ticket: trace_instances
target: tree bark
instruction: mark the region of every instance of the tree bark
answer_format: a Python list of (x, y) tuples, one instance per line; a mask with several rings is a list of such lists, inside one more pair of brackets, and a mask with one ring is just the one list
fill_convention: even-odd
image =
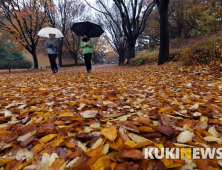
[(60, 41), (59, 39), (59, 51), (58, 55), (59, 63), (60, 67), (62, 67), (62, 55), (63, 41), (63, 37)]
[(120, 49), (118, 52), (119, 56), (119, 66), (122, 66), (124, 63), (124, 56), (125, 54), (124, 49)]
[(121, 52), (118, 52), (119, 56), (119, 66), (121, 66), (122, 62), (122, 57), (123, 57)]
[(36, 49), (35, 45), (32, 45), (31, 47), (27, 45), (26, 44), (25, 48), (32, 56), (33, 57), (34, 69), (38, 69), (38, 61), (36, 53)]
[(124, 50), (121, 58), (122, 59), (121, 62), (122, 67), (124, 64), (125, 56), (125, 52)]
[(78, 61), (77, 54), (74, 54), (75, 67), (76, 66), (78, 66)]
[(97, 62), (97, 57), (95, 52), (93, 53), (94, 55), (94, 64), (98, 63)]
[(34, 63), (34, 69), (38, 69), (38, 61), (35, 49), (31, 54), (32, 54)]
[(168, 14), (168, 8), (169, 0), (160, 0), (156, 2), (158, 3), (157, 4), (159, 13), (160, 31), (160, 47), (159, 54), (158, 65), (164, 64), (164, 63), (169, 61), (169, 33)]
[(127, 44), (127, 51), (128, 49), (127, 56), (127, 64), (129, 64), (130, 60), (130, 59), (135, 58), (135, 41), (134, 40), (130, 40)]

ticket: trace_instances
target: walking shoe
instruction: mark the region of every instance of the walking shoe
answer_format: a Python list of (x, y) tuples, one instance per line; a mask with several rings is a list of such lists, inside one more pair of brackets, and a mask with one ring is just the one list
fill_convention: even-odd
[(90, 68), (88, 72), (91, 73), (92, 72)]
[(54, 72), (56, 71), (52, 70), (52, 74), (56, 73)]
[(57, 70), (56, 68), (55, 73), (58, 73), (58, 69)]

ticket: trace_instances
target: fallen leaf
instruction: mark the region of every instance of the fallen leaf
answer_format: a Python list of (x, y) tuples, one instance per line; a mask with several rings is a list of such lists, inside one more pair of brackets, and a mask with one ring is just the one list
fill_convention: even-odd
[(91, 149), (95, 149), (101, 145), (103, 141), (102, 137), (101, 139), (100, 137), (94, 144), (91, 148)]
[(19, 137), (17, 140), (19, 142), (23, 141), (32, 136), (36, 133), (36, 129), (35, 131), (30, 132), (24, 135)]
[(193, 137), (195, 136), (194, 133), (186, 130), (186, 131), (181, 132), (177, 137), (177, 142), (182, 143), (187, 143), (188, 141), (192, 141)]
[(86, 110), (88, 111), (81, 112), (80, 115), (84, 118), (95, 118), (95, 117), (98, 113), (98, 111), (94, 110)]
[(210, 142), (218, 142), (218, 144), (222, 144), (222, 139), (220, 138), (219, 138), (212, 136), (208, 136), (203, 138), (205, 139), (203, 140)]
[(172, 136), (174, 133), (174, 131), (172, 127), (164, 125), (160, 125), (156, 127), (153, 127), (153, 129), (160, 132), (161, 133), (165, 134), (167, 136)]
[(114, 141), (116, 139), (117, 135), (117, 128), (114, 126), (109, 127), (111, 128), (105, 128), (101, 130), (101, 132), (105, 137), (111, 141)]
[(211, 135), (215, 137), (219, 137), (219, 134), (213, 125), (212, 127), (210, 127), (208, 131)]
[(130, 150), (122, 150), (121, 153), (120, 157), (128, 158), (136, 160), (143, 159), (145, 158), (143, 157), (141, 151), (134, 149)]
[(132, 133), (128, 133), (128, 135), (131, 139), (137, 143), (146, 141), (150, 141), (151, 143), (151, 141), (145, 138), (138, 135), (136, 135)]
[(73, 167), (77, 166), (79, 162), (81, 159), (81, 157), (76, 157), (76, 158), (69, 162), (66, 166), (66, 168), (72, 169)]

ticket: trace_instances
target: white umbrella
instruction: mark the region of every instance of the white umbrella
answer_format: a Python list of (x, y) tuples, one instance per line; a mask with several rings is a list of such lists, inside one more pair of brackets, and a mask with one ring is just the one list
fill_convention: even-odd
[(43, 37), (50, 38), (49, 34), (55, 34), (56, 35), (55, 38), (60, 38), (64, 37), (61, 31), (55, 28), (50, 27), (46, 27), (46, 28), (41, 29), (37, 35), (41, 37)]

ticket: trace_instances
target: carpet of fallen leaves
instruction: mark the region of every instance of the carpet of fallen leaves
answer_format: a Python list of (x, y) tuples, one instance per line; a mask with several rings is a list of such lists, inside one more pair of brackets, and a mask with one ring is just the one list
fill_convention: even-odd
[(52, 74), (48, 71), (14, 74), (0, 74), (0, 170), (11, 170), (19, 169), (30, 170), (104, 170), (162, 170), (166, 169), (183, 170), (199, 169), (204, 170), (219, 170), (222, 166), (222, 161), (216, 159), (212, 160), (208, 159), (192, 160), (185, 159), (175, 160), (171, 159), (151, 160), (144, 159), (144, 148), (190, 148), (194, 147), (203, 148), (222, 148), (222, 84), (221, 77), (210, 73), (210, 69), (204, 66), (192, 67), (184, 67), (174, 63), (169, 63), (162, 66), (122, 67), (112, 66), (96, 67), (91, 74), (85, 73), (85, 68), (71, 68), (61, 69), (58, 74)]

